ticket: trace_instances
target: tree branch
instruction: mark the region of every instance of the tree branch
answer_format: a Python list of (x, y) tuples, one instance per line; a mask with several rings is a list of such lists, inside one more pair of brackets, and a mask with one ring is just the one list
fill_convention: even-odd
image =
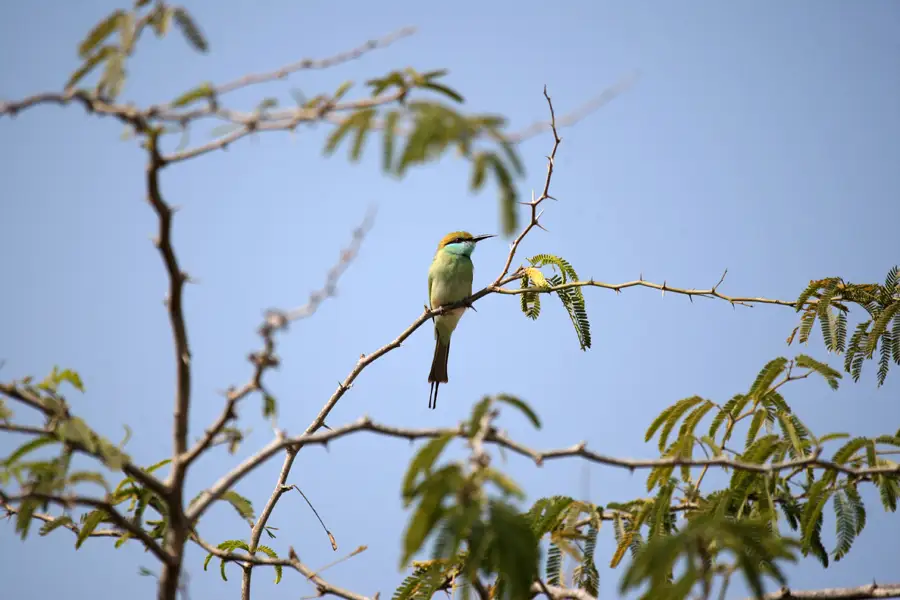
[[(122, 530), (105, 529), (103, 530), (96, 530), (90, 533), (88, 537), (120, 537), (126, 531)], [(50, 524), (56, 522), (59, 518), (52, 515), (41, 513), (32, 513), (31, 518)], [(7, 516), (15, 515), (19, 513), (19, 509), (5, 502), (0, 502), (0, 508), (2, 508), (7, 512)], [(80, 534), (80, 528), (71, 521), (60, 526), (78, 535)]]
[[(123, 461), (121, 468), (122, 472), (162, 497), (166, 497), (169, 493), (168, 487), (154, 476), (128, 461)], [(21, 389), (14, 384), (0, 383), (0, 393), (11, 399), (19, 402), (37, 410), (48, 417), (55, 417), (54, 413), (41, 402), (40, 398), (33, 396), (29, 391)], [(66, 440), (72, 449), (102, 461), (103, 459), (99, 452), (90, 450), (83, 445), (73, 440)], [(67, 413), (64, 418), (71, 418), (66, 407)], [(52, 432), (45, 432), (51, 435)]]
[(792, 590), (788, 588), (783, 588), (777, 592), (766, 594), (763, 600), (802, 599), (833, 600), (857, 600), (879, 598), (900, 598), (900, 583), (880, 585), (874, 582), (870, 584), (856, 587), (834, 588), (828, 588), (816, 590)]
[[(683, 458), (635, 459), (614, 457), (588, 450), (583, 442), (568, 448), (553, 449), (540, 451), (532, 449), (492, 429), (485, 437), (484, 441), (504, 448), (530, 458), (540, 467), (548, 460), (577, 457), (596, 463), (630, 470), (685, 466), (694, 467), (713, 466), (763, 474), (768, 474), (801, 467), (830, 470), (856, 477), (900, 473), (900, 465), (857, 468), (822, 459), (815, 455), (795, 460), (765, 464), (752, 463), (723, 457), (704, 459)], [(448, 435), (467, 440), (469, 435), (462, 423), (457, 428), (428, 428), (418, 429), (395, 427), (376, 423), (364, 416), (355, 422), (329, 431), (286, 437), (280, 431), (278, 437), (265, 447), (239, 465), (203, 493), (200, 500), (188, 512), (188, 519), (195, 521), (212, 500), (219, 497), (247, 474), (265, 462), (281, 449), (297, 446), (324, 445), (342, 437), (363, 431), (408, 440), (427, 439)]]
[(73, 495), (69, 496), (58, 496), (36, 492), (31, 492), (15, 496), (11, 496), (0, 490), (0, 503), (8, 504), (30, 500), (55, 503), (66, 507), (77, 506), (85, 506), (104, 511), (115, 524), (123, 530), (129, 532), (136, 538), (164, 564), (171, 562), (171, 558), (154, 539), (149, 536), (143, 529), (137, 526), (118, 512), (111, 503), (93, 498)]
[(749, 306), (753, 304), (766, 304), (795, 307), (795, 302), (761, 297), (750, 297), (728, 296), (721, 293), (717, 290), (718, 285), (708, 289), (688, 288), (680, 288), (671, 286), (664, 282), (660, 284), (641, 279), (615, 284), (606, 283), (593, 280), (570, 282), (556, 286), (540, 287), (531, 287), (519, 289), (496, 287), (491, 290), (492, 293), (512, 295), (539, 293), (552, 293), (575, 287), (594, 287), (612, 290), (618, 293), (625, 289), (632, 287), (644, 287), (677, 294), (685, 295), (691, 298), (696, 297), (714, 298), (723, 300), (735, 305)]
[(338, 262), (329, 270), (323, 287), (310, 293), (306, 304), (288, 311), (272, 310), (267, 311), (265, 320), (258, 330), (263, 340), (263, 349), (249, 356), (249, 360), (254, 366), (254, 371), (249, 381), (239, 388), (230, 388), (226, 395), (226, 405), (218, 418), (206, 432), (203, 438), (192, 447), (183, 458), (185, 466), (189, 465), (210, 446), (214, 439), (230, 421), (236, 418), (234, 410), (239, 401), (255, 391), (265, 391), (262, 379), (266, 369), (278, 366), (279, 361), (275, 353), (275, 334), (288, 328), (290, 323), (312, 316), (324, 300), (335, 295), (338, 281), (357, 255), (367, 232), (371, 227), (374, 217), (374, 211), (369, 211), (362, 222), (353, 232), (351, 243), (341, 251)]
[(332, 595), (349, 600), (371, 600), (367, 597), (330, 584), (315, 572), (300, 561), (292, 546), (288, 549), (292, 567), (303, 575), (315, 585), (320, 596), (325, 595)]
[(550, 155), (547, 157), (548, 161), (547, 172), (543, 190), (540, 196), (536, 199), (532, 196), (532, 201), (523, 204), (530, 206), (531, 218), (528, 224), (515, 239), (512, 244), (506, 261), (500, 273), (490, 287), (497, 289), (503, 279), (507, 275), (519, 245), (535, 226), (543, 228), (538, 222), (542, 212), (538, 214), (537, 209), (544, 200), (552, 198), (549, 194), (549, 189), (553, 173), (556, 153), (561, 141), (557, 131), (554, 107), (545, 85), (543, 89), (543, 93), (548, 105), (550, 114), (550, 128), (553, 134), (554, 141)]

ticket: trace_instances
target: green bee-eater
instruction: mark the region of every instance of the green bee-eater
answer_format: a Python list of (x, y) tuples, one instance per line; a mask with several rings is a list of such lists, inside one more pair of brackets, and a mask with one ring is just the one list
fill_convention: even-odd
[[(471, 257), (477, 242), (494, 236), (493, 234), (476, 236), (464, 231), (457, 231), (448, 234), (441, 239), (428, 273), (429, 299), (431, 309), (463, 300), (472, 294), (472, 287), (474, 268)], [(435, 338), (436, 342), (433, 361), (428, 380), (431, 385), (429, 397), (429, 408), (435, 409), (439, 384), (448, 382), (447, 369), (451, 337), (466, 307), (459, 307), (434, 318)]]

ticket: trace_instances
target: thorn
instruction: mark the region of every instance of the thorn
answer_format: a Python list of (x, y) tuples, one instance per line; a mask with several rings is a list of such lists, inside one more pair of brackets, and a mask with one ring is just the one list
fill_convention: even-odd
[(642, 271), (639, 275), (639, 281), (643, 281)]
[(555, 197), (548, 194), (544, 196), (545, 199), (549, 199), (555, 201), (559, 201)]
[(688, 294), (689, 299), (692, 304), (693, 304), (693, 299), (692, 294)]
[(549, 233), (549, 231), (543, 226), (540, 223), (536, 222), (533, 224), (545, 232)]

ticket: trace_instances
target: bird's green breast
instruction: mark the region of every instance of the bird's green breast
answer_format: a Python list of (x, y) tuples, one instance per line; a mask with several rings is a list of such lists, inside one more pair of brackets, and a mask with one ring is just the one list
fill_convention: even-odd
[(432, 307), (459, 301), (471, 295), (474, 270), (473, 264), (470, 258), (464, 255), (454, 254), (447, 252), (439, 251), (436, 255), (429, 271), (430, 289), (430, 299)]

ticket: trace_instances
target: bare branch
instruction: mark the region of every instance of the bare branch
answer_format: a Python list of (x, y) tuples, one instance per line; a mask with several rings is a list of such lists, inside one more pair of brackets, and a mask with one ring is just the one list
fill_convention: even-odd
[(216, 92), (220, 95), (248, 86), (286, 78), (290, 74), (303, 70), (316, 70), (327, 69), (357, 59), (374, 50), (384, 48), (401, 39), (413, 35), (416, 31), (415, 27), (407, 26), (379, 39), (373, 39), (354, 49), (323, 59), (304, 59), (267, 73), (251, 74), (222, 85), (216, 88)]
[[(182, 302), (182, 291), (188, 276), (179, 266), (172, 243), (172, 220), (174, 211), (163, 199), (159, 184), (159, 171), (163, 163), (157, 149), (158, 139), (157, 134), (151, 134), (150, 158), (147, 168), (146, 180), (148, 201), (158, 218), (158, 236), (154, 242), (163, 260), (169, 281), (169, 290), (166, 300), (175, 348), (177, 388), (174, 415), (174, 428), (173, 453), (176, 458), (185, 453), (187, 446), (187, 440), (191, 386), (191, 358)], [(181, 475), (178, 461), (173, 461), (172, 482)]]
[(547, 102), (550, 114), (550, 121), (549, 126), (553, 134), (554, 142), (548, 160), (547, 172), (542, 193), (538, 198), (526, 203), (531, 209), (531, 218), (528, 224), (512, 243), (507, 259), (501, 272), (492, 284), (491, 288), (497, 288), (509, 271), (512, 262), (519, 245), (522, 241), (535, 226), (540, 227), (539, 221), (538, 206), (545, 200), (550, 198), (549, 190), (554, 168), (554, 163), (558, 147), (561, 141), (557, 131), (555, 112), (545, 84), (543, 91), (544, 96)]
[(635, 84), (640, 74), (637, 72), (633, 72), (622, 79), (614, 85), (608, 88), (596, 97), (590, 100), (575, 110), (565, 115), (556, 122), (539, 121), (516, 133), (510, 134), (509, 139), (514, 143), (519, 143), (536, 136), (548, 130), (572, 126), (628, 90)]
[(49, 433), (46, 429), (35, 427), (20, 425), (9, 423), (0, 423), (0, 431), (4, 431), (12, 433), (16, 433), (32, 435), (45, 435)]
[(666, 283), (660, 284), (641, 279), (617, 284), (611, 284), (592, 280), (585, 281), (568, 282), (557, 286), (541, 287), (530, 287), (521, 289), (494, 287), (490, 292), (507, 295), (512, 295), (540, 293), (552, 293), (575, 287), (594, 287), (611, 290), (617, 292), (632, 287), (644, 287), (692, 297), (701, 297), (721, 299), (735, 305), (739, 304), (747, 306), (754, 304), (766, 304), (795, 307), (795, 302), (777, 299), (771, 299), (763, 297), (735, 297), (722, 294), (715, 287), (707, 289), (672, 287)]
[(856, 600), (880, 598), (900, 598), (900, 583), (892, 584), (878, 584), (874, 582), (870, 584), (856, 587), (834, 588), (828, 588), (816, 590), (795, 590), (787, 588), (783, 588), (777, 592), (767, 594), (762, 597), (766, 600), (798, 599), (837, 600)]
[(7, 115), (14, 118), (19, 112), (41, 105), (50, 104), (64, 106), (74, 101), (80, 103), (87, 112), (103, 116), (112, 116), (125, 123), (140, 129), (146, 128), (146, 117), (143, 112), (133, 106), (118, 104), (106, 101), (95, 94), (84, 90), (71, 90), (62, 93), (50, 92), (36, 94), (15, 102), (0, 102), (0, 117)]
[(543, 594), (551, 600), (598, 600), (585, 590), (546, 585), (543, 581), (539, 580), (531, 588), (532, 597)]
[(231, 388), (226, 395), (226, 405), (218, 418), (206, 432), (204, 436), (182, 459), (186, 467), (208, 448), (227, 423), (236, 418), (235, 409), (237, 404), (254, 391), (265, 391), (262, 379), (266, 369), (278, 366), (279, 361), (275, 353), (275, 334), (288, 328), (291, 322), (307, 318), (314, 314), (324, 300), (335, 295), (338, 281), (357, 255), (366, 234), (370, 230), (374, 217), (374, 210), (369, 210), (362, 223), (354, 230), (351, 243), (341, 251), (338, 262), (330, 269), (323, 287), (310, 293), (308, 301), (304, 305), (287, 311), (269, 310), (263, 323), (258, 330), (263, 340), (263, 349), (250, 355), (249, 359), (254, 366), (254, 371), (249, 381), (239, 388)]
[(299, 559), (293, 547), (289, 547), (289, 555), (293, 568), (305, 576), (316, 586), (319, 595), (332, 595), (343, 598), (347, 600), (369, 600), (368, 597), (340, 588), (331, 584), (326, 581), (314, 571), (302, 563)]

